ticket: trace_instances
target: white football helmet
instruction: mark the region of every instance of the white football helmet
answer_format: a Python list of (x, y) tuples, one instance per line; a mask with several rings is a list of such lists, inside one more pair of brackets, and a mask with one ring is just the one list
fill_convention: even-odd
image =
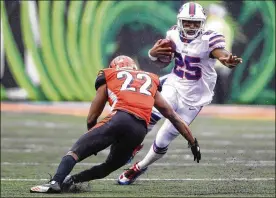
[[(203, 31), (206, 19), (206, 16), (203, 7), (197, 3), (191, 2), (190, 2), (182, 5), (182, 6), (179, 10), (179, 12), (177, 16), (177, 25), (178, 29), (180, 32), (180, 36), (181, 36), (187, 39), (193, 39), (200, 35)], [(188, 28), (184, 28), (183, 25), (183, 21), (200, 21), (200, 27), (195, 29)]]

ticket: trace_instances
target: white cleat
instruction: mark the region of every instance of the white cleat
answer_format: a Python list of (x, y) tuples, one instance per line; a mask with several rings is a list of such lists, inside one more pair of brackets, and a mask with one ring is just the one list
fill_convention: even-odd
[(36, 186), (32, 187), (30, 190), (31, 193), (61, 193), (61, 189), (59, 184), (57, 183), (59, 182), (54, 181), (50, 181), (49, 183)]
[(117, 179), (118, 184), (123, 185), (128, 185), (132, 184), (135, 180), (147, 170), (147, 167), (143, 169), (140, 170), (137, 166), (137, 164), (136, 162), (133, 166), (125, 171), (119, 176), (118, 181)]

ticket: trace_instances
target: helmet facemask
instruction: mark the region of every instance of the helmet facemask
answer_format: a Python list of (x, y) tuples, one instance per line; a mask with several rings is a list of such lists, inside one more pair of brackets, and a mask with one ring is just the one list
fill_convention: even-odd
[[(181, 34), (179, 35), (187, 39), (194, 39), (202, 33), (204, 29), (205, 21), (201, 20), (193, 20), (181, 18), (178, 18), (177, 22), (178, 28)], [(190, 22), (197, 22), (201, 24), (199, 26), (194, 24), (194, 28), (186, 27), (184, 27), (183, 23), (185, 23), (185, 21)], [(196, 27), (197, 26), (199, 27)]]

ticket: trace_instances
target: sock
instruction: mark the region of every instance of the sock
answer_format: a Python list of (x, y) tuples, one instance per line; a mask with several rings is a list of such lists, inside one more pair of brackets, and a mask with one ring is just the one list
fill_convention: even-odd
[(73, 175), (72, 176), (72, 180), (76, 183), (84, 182), (92, 180), (99, 179), (103, 178), (110, 174), (110, 173), (115, 170), (109, 165), (105, 163), (102, 163), (102, 164), (95, 166), (94, 166), (91, 168), (83, 171), (77, 174)]
[(77, 162), (71, 155), (67, 155), (63, 157), (59, 165), (55, 175), (54, 174), (53, 180), (59, 183), (60, 184), (62, 183), (65, 178), (72, 170)]
[(143, 160), (141, 161), (137, 164), (139, 169), (142, 169), (147, 167), (156, 161), (161, 158), (166, 154), (168, 147), (169, 146), (162, 148), (158, 147), (155, 142), (154, 143), (151, 147), (149, 151)]

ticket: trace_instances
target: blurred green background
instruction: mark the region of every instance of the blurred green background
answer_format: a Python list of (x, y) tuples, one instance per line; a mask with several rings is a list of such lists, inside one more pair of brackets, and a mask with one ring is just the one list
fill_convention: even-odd
[[(67, 101), (89, 101), (95, 96), (94, 81), (99, 69), (107, 67), (110, 60), (120, 54), (131, 56), (138, 62), (140, 68), (155, 73), (161, 76), (169, 72), (173, 65), (161, 70), (153, 66), (147, 57), (147, 52), (157, 39), (163, 38), (170, 27), (176, 23), (176, 15), (179, 8), (185, 1), (20, 1), (1, 1), (1, 100)], [(228, 50), (243, 58), (243, 63), (233, 71), (216, 64), (216, 69), (219, 75), (213, 103), (233, 103), (275, 105), (275, 1), (196, 1), (206, 8), (208, 16), (206, 28), (223, 32), (226, 38)]]

